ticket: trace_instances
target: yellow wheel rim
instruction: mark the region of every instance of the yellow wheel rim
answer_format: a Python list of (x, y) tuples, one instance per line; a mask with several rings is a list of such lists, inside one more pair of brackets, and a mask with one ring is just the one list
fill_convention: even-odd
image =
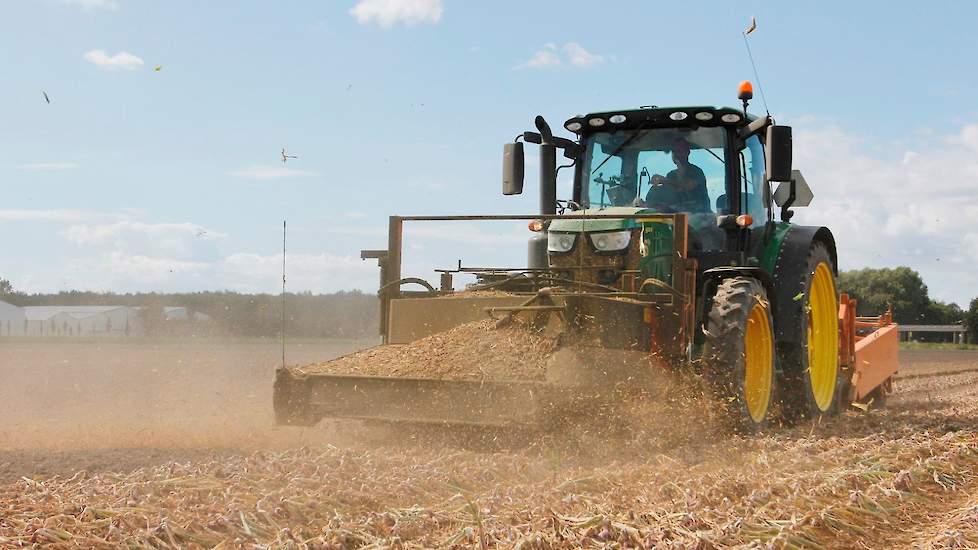
[(830, 268), (825, 262), (818, 264), (812, 277), (807, 309), (808, 319), (807, 341), (808, 345), (808, 369), (814, 400), (819, 410), (824, 412), (829, 410), (834, 398), (838, 369), (838, 313), (837, 299), (833, 276)]
[(752, 420), (756, 423), (762, 422), (766, 415), (770, 404), (773, 375), (773, 335), (766, 307), (758, 302), (750, 311), (744, 336), (745, 362), (744, 395), (748, 412)]

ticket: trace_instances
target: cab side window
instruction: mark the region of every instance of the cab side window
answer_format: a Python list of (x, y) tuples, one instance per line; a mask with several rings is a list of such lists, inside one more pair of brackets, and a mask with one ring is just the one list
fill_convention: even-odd
[(741, 178), (739, 182), (741, 199), (740, 212), (749, 214), (753, 217), (754, 225), (760, 225), (766, 222), (766, 215), (763, 198), (765, 160), (764, 153), (764, 148), (758, 136), (753, 134), (746, 142), (746, 146), (741, 151), (739, 157), (739, 169)]

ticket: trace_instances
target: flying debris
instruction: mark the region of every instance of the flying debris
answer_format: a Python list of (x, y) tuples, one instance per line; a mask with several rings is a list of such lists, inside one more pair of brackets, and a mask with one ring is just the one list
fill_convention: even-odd
[(42, 91), (42, 94), (47, 104), (49, 104), (51, 103), (50, 99), (48, 95), (45, 91)]
[(753, 17), (752, 15), (750, 24), (748, 27), (744, 32), (745, 36), (750, 34), (755, 30), (756, 30), (757, 25), (756, 24), (756, 20), (754, 16)]
[(291, 155), (287, 154), (286, 150), (284, 147), (281, 151), (281, 159), (283, 163), (286, 163), (289, 158), (295, 159), (298, 158), (296, 155)]
[(162, 68), (162, 65), (159, 65), (154, 68), (155, 73), (156, 72), (160, 72)]

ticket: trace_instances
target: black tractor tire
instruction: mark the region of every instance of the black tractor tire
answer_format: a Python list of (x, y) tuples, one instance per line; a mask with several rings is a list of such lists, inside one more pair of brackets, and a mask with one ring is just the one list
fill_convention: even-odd
[[(796, 297), (801, 303), (800, 333), (797, 344), (783, 343), (779, 345), (779, 355), (783, 369), (783, 376), (781, 383), (783, 399), (782, 408), (785, 419), (791, 422), (837, 415), (843, 407), (842, 401), (846, 384), (839, 364), (838, 295), (834, 263), (826, 245), (816, 241), (810, 247), (803, 279), (798, 284), (799, 293)], [(814, 332), (810, 334), (810, 326)]]
[(774, 327), (770, 304), (765, 288), (758, 280), (748, 277), (734, 277), (722, 280), (713, 296), (711, 310), (707, 313), (703, 361), (707, 375), (724, 410), (724, 421), (735, 431), (741, 433), (755, 433), (765, 428), (773, 415), (776, 379), (775, 364)]

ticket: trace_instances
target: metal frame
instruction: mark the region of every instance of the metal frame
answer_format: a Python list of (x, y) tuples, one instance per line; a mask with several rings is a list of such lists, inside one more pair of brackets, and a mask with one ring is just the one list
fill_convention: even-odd
[[(388, 247), (385, 255), (379, 250), (361, 251), (361, 258), (377, 258), (381, 269), (381, 283), (379, 297), (381, 301), (380, 314), (380, 331), (386, 341), (389, 324), (390, 301), (403, 296), (396, 282), (402, 279), (403, 233), (404, 222), (435, 221), (524, 221), (568, 219), (567, 215), (554, 214), (538, 215), (440, 215), (418, 216), (389, 216)], [(686, 284), (690, 276), (688, 262), (688, 226), (684, 213), (608, 214), (590, 213), (575, 214), (574, 219), (586, 219), (646, 220), (652, 218), (671, 219), (674, 227), (681, 224), (684, 230), (674, 232), (674, 240), (675, 250), (680, 251), (680, 262), (675, 262), (673, 269), (673, 281), (681, 281)], [(549, 270), (523, 268), (486, 268), (485, 271), (545, 272)], [(447, 270), (434, 270), (441, 273)], [(695, 282), (695, 271), (692, 276)]]

